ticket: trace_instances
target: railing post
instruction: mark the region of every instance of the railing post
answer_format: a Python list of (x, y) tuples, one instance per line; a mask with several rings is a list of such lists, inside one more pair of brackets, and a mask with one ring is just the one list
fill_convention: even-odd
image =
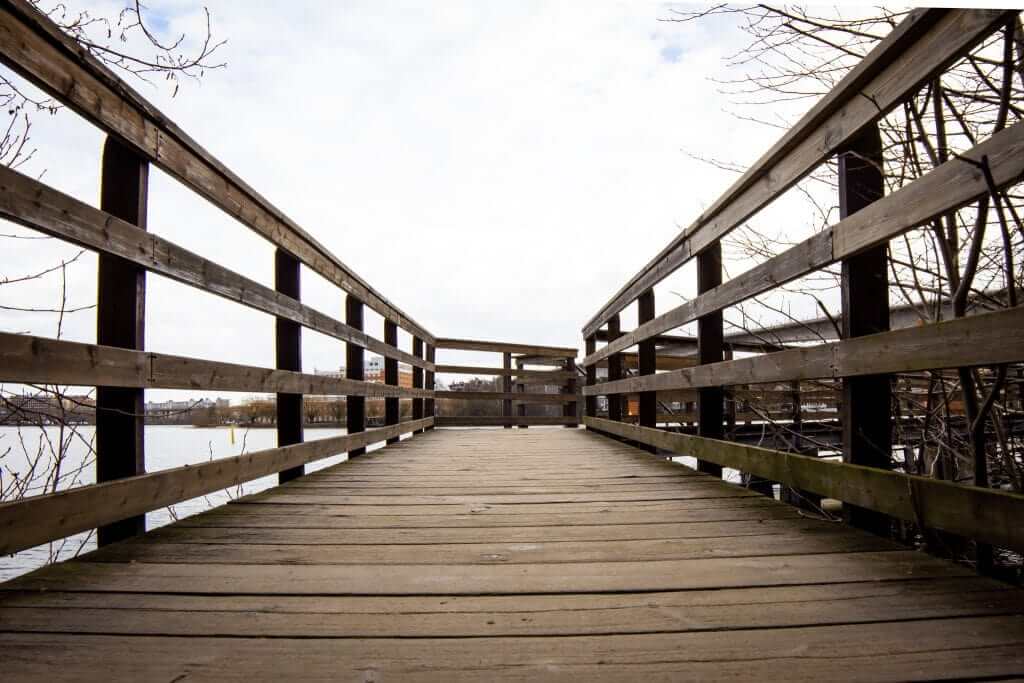
[[(303, 427), (303, 394), (278, 393), (276, 398), (277, 442), (278, 447), (300, 443), (304, 440)], [(275, 343), (276, 367), (280, 369), (301, 372), (301, 324), (276, 316), (275, 321)], [(279, 248), (275, 252), (275, 290), (298, 301), (300, 297), (300, 261), (291, 255)], [(304, 475), (304, 466), (299, 466), (283, 470), (278, 475), (279, 483), (284, 483)]]
[[(567, 379), (565, 386), (565, 392), (570, 395), (576, 395), (576, 380), (575, 375), (576, 369), (574, 357), (566, 357), (564, 364), (564, 369), (574, 374)], [(565, 403), (563, 409), (563, 415), (566, 417), (577, 418), (577, 403), (574, 401), (569, 403)], [(574, 422), (564, 426), (567, 428), (577, 428), (578, 424)]]
[[(639, 392), (638, 407), (638, 425), (642, 427), (657, 428), (657, 395), (655, 391)], [(656, 341), (652, 338), (638, 343), (638, 372), (640, 376), (656, 374)], [(655, 319), (655, 299), (653, 289), (649, 289), (638, 297), (638, 326)], [(638, 444), (639, 448), (653, 453), (657, 453), (657, 447), (644, 444)]]
[[(703, 437), (722, 439), (724, 435), (723, 389), (719, 387), (710, 387), (698, 390), (698, 434)], [(698, 318), (698, 364), (722, 362), (723, 358), (723, 317), (721, 311), (717, 311)], [(697, 255), (697, 286), (698, 294), (702, 294), (720, 285), (722, 281), (721, 243), (717, 241)], [(722, 466), (704, 460), (697, 460), (697, 470), (720, 477), (722, 473)]]
[[(396, 425), (400, 422), (400, 397), (386, 397), (385, 402), (385, 426)], [(391, 386), (399, 386), (399, 364), (397, 359), (386, 357), (384, 361), (385, 383)], [(384, 319), (384, 343), (395, 348), (398, 346), (398, 325), (390, 320)], [(388, 439), (385, 443), (390, 444), (399, 442), (401, 438), (397, 436)]]
[[(99, 483), (145, 473), (144, 438), (144, 389), (118, 387), (96, 387), (96, 479)], [(97, 344), (144, 351), (145, 294), (146, 286), (145, 269), (118, 257), (100, 252), (98, 261), (97, 324)], [(148, 162), (117, 140), (108, 137), (104, 145), (101, 173), (101, 209), (143, 229), (147, 227), (148, 181)], [(97, 528), (97, 543), (102, 546), (145, 532), (145, 515), (139, 515)]]
[[(844, 378), (842, 383), (843, 462), (886, 469), (891, 468), (891, 395), (890, 378), (886, 374)], [(842, 338), (850, 338), (890, 330), (888, 294), (887, 245), (880, 245), (841, 262)], [(863, 130), (839, 156), (839, 189), (840, 219), (845, 218), (884, 196), (881, 138), (876, 124)], [(889, 535), (891, 525), (888, 517), (877, 512), (844, 504), (844, 515), (850, 524), (883, 535)]]
[[(608, 407), (608, 419), (614, 421), (622, 421), (622, 394), (617, 394), (607, 395)], [(608, 382), (622, 379), (622, 357), (619, 352), (608, 356)], [(620, 315), (617, 313), (610, 317), (607, 323), (608, 332), (607, 340), (608, 344), (621, 336)]]
[[(585, 416), (595, 418), (597, 414), (597, 396), (585, 396)], [(597, 363), (586, 366), (586, 386), (592, 386), (596, 384), (597, 376)], [(585, 338), (585, 355), (588, 356), (596, 352), (596, 333)], [(590, 430), (589, 425), (586, 429)]]
[[(433, 398), (425, 399), (424, 406), (424, 417), (434, 417), (435, 413), (435, 401)], [(425, 372), (425, 388), (432, 391), (435, 389), (435, 373), (429, 370)], [(432, 363), (435, 362), (435, 346), (428, 344), (426, 346), (426, 360)], [(431, 426), (426, 429), (431, 430), (435, 427)]]
[[(512, 400), (502, 400), (502, 416), (508, 418), (512, 418)], [(502, 383), (502, 392), (511, 393), (512, 389), (512, 380), (511, 375), (504, 375)], [(512, 366), (512, 354), (506, 351), (503, 355), (503, 369), (510, 371)], [(504, 425), (504, 428), (511, 430), (512, 426), (511, 422)]]
[[(346, 399), (347, 433), (352, 434), (365, 431), (366, 421), (365, 396), (356, 396), (348, 395)], [(350, 342), (346, 342), (346, 379), (365, 381), (364, 364), (365, 348)], [(346, 298), (346, 322), (349, 326), (361, 331), (364, 327), (364, 311), (363, 304), (360, 300), (349, 294)], [(367, 451), (363, 446), (349, 452), (347, 457), (352, 458), (362, 455)]]
[[(521, 376), (519, 376), (516, 385), (518, 393), (526, 393), (526, 386), (525, 379)], [(520, 402), (517, 406), (517, 415), (524, 418), (527, 416), (527, 412), (526, 403)], [(517, 359), (516, 362), (516, 366), (518, 371), (522, 372), (524, 368), (524, 364), (522, 361)], [(518, 428), (523, 429), (529, 428), (524, 419), (524, 423), (518, 425)]]
[[(412, 416), (413, 420), (419, 420), (423, 418), (424, 406), (422, 398), (413, 398), (412, 403)], [(413, 388), (422, 389), (424, 381), (423, 376), (423, 369), (415, 365), (412, 370), (413, 378)], [(422, 359), (424, 355), (422, 339), (414, 336), (412, 350), (414, 356)], [(419, 434), (424, 430), (418, 429), (412, 433)]]

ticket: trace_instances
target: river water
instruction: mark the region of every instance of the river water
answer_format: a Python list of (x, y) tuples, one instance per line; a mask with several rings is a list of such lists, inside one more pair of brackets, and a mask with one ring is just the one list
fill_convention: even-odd
[[(197, 428), (186, 426), (147, 426), (145, 430), (145, 449), (147, 470), (152, 472), (275, 447), (276, 429), (234, 429), (234, 444), (229, 427)], [(7, 491), (16, 478), (24, 479), (33, 462), (38, 462), (35, 472), (49, 471), (53, 462), (51, 444), (56, 448), (59, 437), (58, 427), (0, 427), (0, 490)], [(0, 582), (42, 566), (53, 556), (63, 559), (95, 548), (94, 534), (80, 534), (73, 537), (0, 558)], [(196, 514), (227, 502), (230, 497), (258, 492), (275, 484), (278, 478), (274, 475), (244, 483), (240, 490), (222, 491), (174, 505), (172, 509), (161, 509), (147, 514), (147, 528), (155, 528), (170, 523), (174, 519)], [(81, 471), (76, 484), (86, 484), (95, 482), (89, 444), (93, 441), (94, 426), (79, 426), (70, 440), (60, 469), (65, 476)], [(307, 429), (305, 439), (309, 441), (346, 434), (346, 430), (334, 428)], [(346, 460), (342, 454), (306, 465), (306, 471), (313, 471)], [(69, 475), (59, 488), (65, 488), (73, 483)], [(45, 479), (37, 478), (36, 485), (41, 486)], [(33, 493), (43, 493), (36, 487)], [(380, 444), (368, 448), (375, 450)]]

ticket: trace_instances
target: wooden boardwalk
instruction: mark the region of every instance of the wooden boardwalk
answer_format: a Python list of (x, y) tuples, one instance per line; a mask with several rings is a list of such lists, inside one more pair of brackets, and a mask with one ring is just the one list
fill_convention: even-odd
[(1024, 592), (839, 524), (810, 518), (784, 505), (588, 431), (544, 428), (525, 430), (436, 430), (66, 563), (43, 569), (0, 586), (0, 634), (4, 680), (199, 680), (308, 678), (338, 680), (643, 679), (936, 679), (1024, 675)]

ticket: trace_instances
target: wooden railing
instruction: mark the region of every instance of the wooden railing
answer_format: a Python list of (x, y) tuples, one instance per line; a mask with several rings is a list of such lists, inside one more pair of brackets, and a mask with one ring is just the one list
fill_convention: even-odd
[[(437, 426), (517, 426), (562, 425), (574, 427), (579, 424), (576, 359), (579, 349), (570, 348), (444, 338), (436, 340), (438, 349), (493, 353), (501, 354), (503, 361), (502, 367), (489, 367), (454, 365), (436, 365), (437, 374), (452, 374), (494, 376), (502, 379), (495, 391), (435, 391), (435, 399), (449, 402), (493, 402), (496, 408), (500, 401), (500, 414), (469, 415), (465, 414), (445, 415), (442, 410), (435, 419)], [(526, 407), (531, 404), (556, 404), (562, 407), (560, 416), (529, 415)], [(560, 387), (559, 393), (539, 392), (534, 388)], [(541, 370), (527, 369), (527, 365), (554, 368)]]
[[(99, 253), (97, 345), (0, 332), (0, 382), (96, 386), (96, 484), (0, 505), (0, 553), (6, 554), (97, 527), (100, 545), (144, 531), (147, 512), (277, 472), (282, 482), (302, 474), (306, 463), (344, 453), (358, 457), (370, 444), (433, 428), (432, 380), (435, 337), (370, 285), (57, 28), (27, 2), (14, 0), (0, 4), (0, 60), (108, 134), (103, 153), (101, 201), (98, 209), (13, 170), (0, 166), (0, 216)], [(143, 444), (144, 415), (143, 390), (152, 388), (277, 393), (277, 448), (185, 467), (146, 474)], [(143, 331), (146, 272), (155, 273), (276, 317), (276, 368), (264, 368), (146, 352)], [(148, 168), (152, 163), (276, 246), (274, 289), (259, 283), (147, 231)], [(347, 407), (347, 435), (304, 443), (302, 402), (305, 394), (345, 395)], [(334, 378), (302, 373), (300, 342), (303, 327), (346, 342), (346, 378)], [(317, 273), (344, 292), (345, 320), (340, 320), (300, 302), (300, 264)], [(362, 372), (365, 350), (385, 356), (385, 384), (366, 382)], [(366, 431), (365, 398), (385, 398), (387, 426)], [(383, 340), (363, 328), (364, 306), (376, 311), (384, 319)], [(399, 387), (398, 362), (413, 366), (414, 388)], [(413, 420), (399, 422), (399, 399), (413, 399)], [(398, 327), (413, 336), (412, 353), (398, 348)]]
[[(994, 365), (1024, 361), (1024, 308), (1016, 307), (920, 327), (890, 330), (886, 254), (888, 241), (990, 193), (989, 181), (1002, 189), (1024, 176), (1024, 124), (1015, 123), (890, 195), (884, 197), (878, 121), (1016, 15), (1016, 10), (915, 10), (703, 214), (625, 284), (582, 329), (586, 345), (586, 427), (637, 443), (695, 457), (700, 470), (720, 474), (723, 465), (843, 502), (850, 522), (877, 531), (886, 532), (892, 517), (1019, 551), (1024, 550), (1024, 496), (978, 486), (966, 486), (891, 471), (890, 373)], [(843, 463), (724, 441), (723, 389), (728, 386), (809, 380), (819, 377), (842, 381)], [(838, 262), (843, 265), (843, 337), (840, 341), (726, 360), (722, 310)], [(722, 281), (721, 239), (833, 156), (839, 160), (840, 221), (794, 247), (729, 280)], [(674, 433), (657, 428), (658, 393), (683, 390), (696, 392), (698, 435)], [(663, 334), (697, 321), (696, 365), (663, 371), (655, 346)], [(659, 315), (654, 309), (654, 286), (695, 258), (698, 296)], [(623, 423), (622, 398), (639, 395), (638, 425)], [(619, 313), (636, 301), (639, 327), (626, 333), (620, 329)], [(625, 377), (623, 367), (626, 350), (636, 346), (637, 376)], [(597, 418), (597, 396), (608, 396), (608, 418)], [(607, 366), (607, 381), (597, 383), (597, 366)], [(992, 176), (988, 182), (981, 168), (983, 160)]]

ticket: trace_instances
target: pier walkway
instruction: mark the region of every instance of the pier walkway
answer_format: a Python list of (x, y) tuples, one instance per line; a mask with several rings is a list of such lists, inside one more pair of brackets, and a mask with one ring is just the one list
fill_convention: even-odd
[(832, 679), (861, 673), (865, 679), (930, 679), (993, 676), (1021, 671), (1024, 642), (1024, 593), (839, 523), (814, 518), (773, 500), (588, 431), (548, 428), (523, 430), (435, 430), (65, 563), (48, 567), (4, 585), (0, 598), (0, 627), (5, 679), (74, 680), (102, 674), (112, 680), (203, 680), (317, 678), (336, 680), (643, 679)]

